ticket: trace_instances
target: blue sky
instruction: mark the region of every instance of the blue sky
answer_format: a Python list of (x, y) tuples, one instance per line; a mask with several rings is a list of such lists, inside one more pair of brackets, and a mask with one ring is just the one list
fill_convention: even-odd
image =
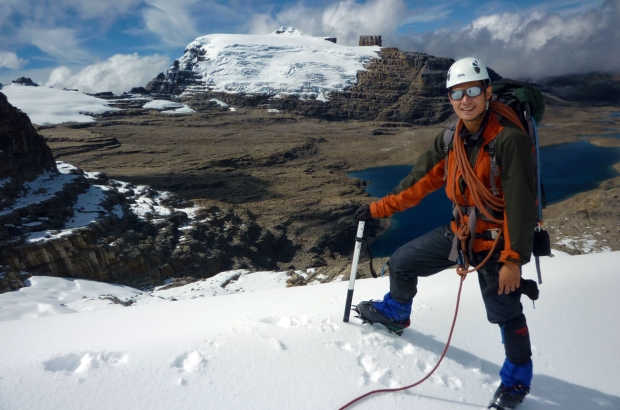
[(305, 33), (318, 36), (336, 36), (340, 44), (355, 45), (359, 34), (381, 34), (387, 46), (455, 58), (474, 54), (489, 60), (487, 64), (514, 77), (530, 77), (592, 71), (620, 71), (620, 52), (615, 51), (619, 40), (620, 0), (508, 0), (504, 1), (488, 0), (328, 0), (298, 1), (238, 0), (228, 1), (208, 0), (0, 0), (0, 82), (5, 84), (22, 75), (43, 83), (49, 83), (51, 74), (59, 83), (73, 76), (90, 75), (93, 83), (100, 79), (103, 88), (107, 83), (106, 76), (119, 70), (114, 64), (135, 64), (136, 69), (144, 71), (144, 76), (131, 81), (144, 82), (184, 53), (184, 47), (197, 36), (215, 33), (268, 33), (283, 25), (296, 27)]

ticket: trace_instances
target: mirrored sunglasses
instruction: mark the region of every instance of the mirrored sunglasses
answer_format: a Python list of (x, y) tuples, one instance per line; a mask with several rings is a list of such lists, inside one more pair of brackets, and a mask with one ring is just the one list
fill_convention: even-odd
[(465, 92), (469, 97), (475, 97), (479, 96), (482, 92), (482, 87), (478, 86), (473, 86), (464, 90), (451, 90), (449, 93), (450, 98), (453, 100), (459, 100), (463, 98)]

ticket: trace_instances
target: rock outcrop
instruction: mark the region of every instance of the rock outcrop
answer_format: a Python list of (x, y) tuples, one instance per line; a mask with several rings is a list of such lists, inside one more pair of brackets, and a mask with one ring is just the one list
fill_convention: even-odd
[(38, 135), (26, 114), (10, 105), (5, 95), (0, 92), (0, 208), (13, 205), (15, 194), (20, 186), (25, 182), (34, 180), (37, 176), (46, 171), (56, 172), (56, 165), (51, 151), (42, 137)]
[(371, 35), (361, 35), (359, 38), (359, 46), (377, 46), (382, 47), (382, 38), (381, 36)]
[(86, 173), (68, 164), (54, 161), (51, 151), (34, 129), (27, 116), (9, 104), (4, 95), (0, 93), (0, 190), (2, 194), (0, 205), (0, 293), (22, 287), (25, 279), (33, 274), (98, 280), (142, 287), (162, 284), (165, 279), (177, 277), (205, 278), (229, 269), (254, 269), (273, 270), (292, 259), (295, 249), (283, 228), (263, 228), (251, 213), (218, 206), (201, 208), (173, 194), (158, 192), (147, 187), (111, 180), (103, 173)]
[(39, 85), (33, 82), (30, 78), (25, 77), (21, 77), (17, 79), (12, 81), (12, 83), (21, 85), (26, 86), (31, 86), (38, 87)]
[(0, 92), (0, 180), (7, 178), (15, 179), (19, 182), (30, 181), (45, 170), (56, 171), (56, 165), (50, 149), (32, 125), (27, 115), (10, 105), (5, 95)]

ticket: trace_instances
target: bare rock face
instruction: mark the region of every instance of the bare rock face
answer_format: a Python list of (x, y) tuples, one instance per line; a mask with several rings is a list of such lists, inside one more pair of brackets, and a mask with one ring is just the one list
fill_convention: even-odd
[(361, 35), (359, 39), (359, 46), (377, 46), (382, 47), (382, 40), (381, 36), (371, 35)]
[(56, 165), (51, 151), (41, 136), (39, 136), (26, 114), (11, 105), (4, 94), (0, 93), (0, 180), (10, 178), (19, 181), (30, 181), (45, 170), (56, 171)]
[(395, 48), (382, 48), (379, 59), (374, 59), (367, 67), (368, 71), (359, 71), (358, 76), (358, 84), (345, 92), (330, 94), (330, 99), (334, 104), (340, 104), (342, 113), (352, 113), (352, 118), (412, 123), (425, 125), (443, 121), (453, 112), (446, 97), (445, 84), (446, 73), (454, 60), (447, 58), (438, 58), (421, 53), (403, 52)]

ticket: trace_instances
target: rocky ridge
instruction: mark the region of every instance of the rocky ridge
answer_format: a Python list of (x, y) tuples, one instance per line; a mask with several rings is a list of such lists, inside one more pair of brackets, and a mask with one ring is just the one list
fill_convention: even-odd
[(199, 207), (173, 194), (110, 179), (103, 173), (86, 173), (68, 164), (54, 162), (50, 149), (34, 129), (27, 116), (9, 104), (0, 92), (0, 155), (2, 159), (0, 171), (0, 185), (3, 200), (0, 204), (0, 293), (23, 287), (23, 280), (32, 274), (100, 280), (140, 287), (162, 284), (165, 278), (189, 276), (203, 279), (228, 269), (274, 269), (292, 258), (294, 249), (284, 232), (276, 227), (266, 229), (258, 224), (254, 215), (247, 211), (215, 206)]

